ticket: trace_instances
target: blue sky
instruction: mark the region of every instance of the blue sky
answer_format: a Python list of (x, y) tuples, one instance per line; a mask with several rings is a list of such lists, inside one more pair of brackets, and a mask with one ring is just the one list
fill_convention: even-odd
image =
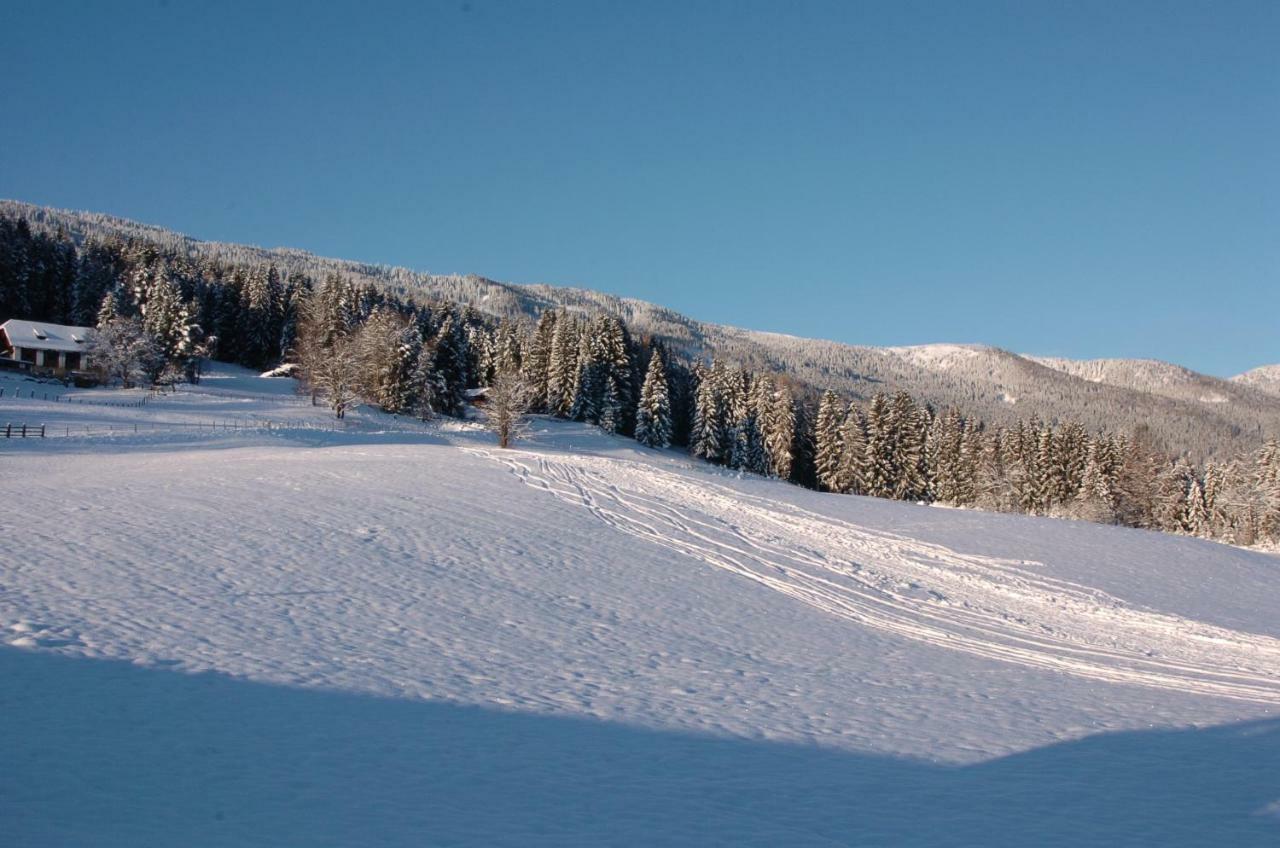
[(8, 2), (0, 8), (0, 196), (122, 215), (212, 239), (301, 247), (321, 254), (516, 281), (577, 285), (655, 301), (708, 320), (868, 345), (976, 340), (1020, 351), (1079, 357), (1147, 355), (1226, 376), (1280, 356), (1280, 2), (751, 3), (492, 2), (331, 4)]

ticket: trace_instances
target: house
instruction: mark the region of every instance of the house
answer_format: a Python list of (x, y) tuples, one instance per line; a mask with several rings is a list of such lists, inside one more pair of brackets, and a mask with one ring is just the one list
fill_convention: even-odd
[(10, 319), (0, 326), (0, 357), (21, 363), (34, 372), (50, 372), (59, 375), (82, 370), (85, 366), (85, 349), (90, 328), (79, 327), (15, 319)]

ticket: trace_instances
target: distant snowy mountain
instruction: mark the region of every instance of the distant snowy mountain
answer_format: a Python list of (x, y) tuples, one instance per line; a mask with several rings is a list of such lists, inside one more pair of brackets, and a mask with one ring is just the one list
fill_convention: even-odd
[(1231, 378), (1232, 383), (1247, 386), (1270, 395), (1280, 397), (1280, 364), (1273, 364), (1259, 367)]
[(1195, 403), (1230, 403), (1244, 406), (1259, 401), (1255, 387), (1198, 373), (1177, 365), (1157, 360), (1141, 359), (1105, 359), (1083, 360), (1028, 356), (1032, 360), (1049, 367), (1091, 382), (1101, 383)]
[(321, 277), (334, 272), (410, 295), (469, 304), (479, 311), (503, 317), (533, 317), (549, 307), (614, 314), (636, 331), (662, 339), (672, 350), (696, 360), (719, 356), (754, 370), (772, 370), (786, 374), (813, 391), (831, 389), (861, 400), (878, 391), (904, 390), (939, 407), (955, 406), (996, 425), (1034, 416), (1051, 421), (1078, 420), (1091, 429), (1134, 430), (1142, 426), (1172, 450), (1200, 459), (1254, 448), (1267, 437), (1280, 436), (1280, 389), (1262, 379), (1221, 380), (1167, 363), (1147, 360), (1070, 360), (1020, 355), (994, 347), (969, 344), (938, 344), (887, 348), (855, 345), (738, 328), (701, 321), (652, 303), (578, 288), (503, 283), (472, 275), (442, 275), (316, 256), (299, 250), (205, 242), (164, 229), (96, 213), (56, 210), (13, 201), (0, 201), (0, 213), (27, 217), (36, 226), (66, 231), (75, 240), (97, 237), (140, 238), (191, 257), (252, 264), (272, 262), (284, 269)]

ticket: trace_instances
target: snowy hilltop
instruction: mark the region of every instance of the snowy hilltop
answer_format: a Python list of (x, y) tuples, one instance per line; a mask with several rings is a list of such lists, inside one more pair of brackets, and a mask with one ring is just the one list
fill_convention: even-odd
[(1272, 383), (1241, 376), (1231, 380), (1196, 373), (1172, 364), (1142, 360), (1077, 361), (1021, 355), (984, 344), (939, 344), (884, 348), (804, 338), (701, 321), (656, 304), (579, 288), (498, 282), (478, 275), (436, 274), (353, 261), (320, 257), (295, 249), (208, 242), (158, 227), (98, 213), (60, 210), (14, 201), (0, 201), (0, 215), (25, 218), (36, 228), (51, 233), (61, 232), (80, 245), (91, 239), (132, 239), (201, 264), (222, 263), (247, 269), (270, 264), (278, 268), (282, 279), (302, 274), (318, 281), (334, 274), (403, 297), (462, 303), (490, 317), (531, 322), (544, 312), (559, 308), (587, 317), (607, 314), (624, 322), (635, 334), (652, 337), (674, 352), (697, 361), (718, 358), (751, 369), (776, 371), (816, 391), (829, 389), (864, 401), (877, 391), (905, 391), (939, 408), (954, 406), (995, 425), (1032, 417), (1050, 421), (1079, 421), (1090, 429), (1148, 430), (1174, 453), (1185, 453), (1198, 460), (1257, 448), (1267, 438), (1280, 434), (1280, 403)]
[(294, 380), (215, 363), (200, 383), (162, 394), (1, 380), (0, 421), (41, 422), (46, 437), (0, 439), (0, 477), (12, 504), (0, 516), (0, 674), (5, 720), (0, 726), (0, 815), (7, 843), (39, 845), (637, 845), (1274, 845), (1280, 837), (1280, 623), (1273, 612), (1280, 565), (1275, 556), (1186, 537), (1055, 519), (993, 514), (818, 492), (705, 464), (576, 423), (539, 416), (509, 451), (469, 420), (416, 421), (355, 405), (341, 421), (296, 393)]

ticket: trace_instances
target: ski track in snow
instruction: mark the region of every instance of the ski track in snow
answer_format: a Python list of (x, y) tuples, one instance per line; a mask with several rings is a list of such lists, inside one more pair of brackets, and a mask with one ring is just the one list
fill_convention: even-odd
[(1130, 684), (1265, 703), (1280, 704), (1280, 639), (1242, 632), (1131, 605), (1104, 592), (1034, 572), (1039, 563), (980, 556), (823, 516), (781, 501), (754, 497), (703, 479), (694, 480), (650, 465), (600, 456), (553, 456), (516, 450), (497, 452), (465, 446), (467, 452), (502, 463), (523, 483), (585, 508), (608, 526), (746, 578), (823, 611), (886, 632), (976, 656), (1113, 683)]

